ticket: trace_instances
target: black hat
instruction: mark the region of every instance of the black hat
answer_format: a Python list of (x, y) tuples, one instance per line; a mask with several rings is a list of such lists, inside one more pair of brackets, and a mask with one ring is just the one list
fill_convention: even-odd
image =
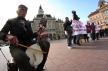
[(26, 10), (29, 9), (24, 5), (22, 4), (18, 6), (18, 8)]
[(65, 19), (68, 19), (68, 17), (65, 17)]
[(76, 13), (76, 11), (72, 10), (73, 18), (73, 20), (79, 20), (80, 19)]
[(72, 10), (72, 13), (75, 14), (77, 12), (74, 10)]

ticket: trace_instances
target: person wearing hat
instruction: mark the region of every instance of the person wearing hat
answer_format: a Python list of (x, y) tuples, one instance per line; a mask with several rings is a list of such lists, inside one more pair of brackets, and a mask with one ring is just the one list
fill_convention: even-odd
[(73, 43), (79, 45), (80, 46), (81, 45), (80, 42), (80, 38), (81, 34), (80, 36), (79, 25), (80, 27), (81, 23), (79, 20), (80, 19), (76, 13), (77, 12), (73, 10), (72, 12), (73, 16), (72, 25), (71, 25), (73, 28)]
[[(23, 6), (22, 4), (18, 6), (17, 15), (19, 15), (15, 18), (11, 19), (9, 19), (3, 27), (0, 32), (0, 39), (2, 39), (2, 40), (10, 42), (10, 47), (9, 45), (10, 52), (14, 60), (14, 61), (18, 67), (19, 71), (34, 71), (34, 68), (30, 65), (29, 60), (30, 58), (26, 55), (25, 50), (26, 52), (26, 48), (22, 47), (16, 44), (22, 44), (26, 46), (29, 46), (35, 43), (35, 42), (32, 40), (38, 36), (37, 33), (33, 33), (30, 22), (25, 19), (25, 17), (27, 13), (28, 8), (24, 5)], [(8, 34), (9, 33), (11, 34)]]
[(76, 13), (77, 12), (73, 10), (72, 12), (73, 16), (73, 20), (78, 20), (79, 22), (79, 18), (80, 19)]

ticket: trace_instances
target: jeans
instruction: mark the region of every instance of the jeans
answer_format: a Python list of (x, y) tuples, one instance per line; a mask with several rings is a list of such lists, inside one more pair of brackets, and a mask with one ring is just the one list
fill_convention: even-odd
[(74, 35), (74, 44), (76, 44), (80, 45), (80, 36), (82, 35), (78, 34), (80, 35)]
[(14, 61), (18, 67), (19, 71), (33, 71), (33, 67), (30, 65), (29, 60), (30, 58), (26, 55), (25, 51), (22, 50), (18, 47), (16, 47), (10, 46), (10, 52), (14, 60)]
[(71, 46), (72, 44), (72, 40), (73, 36), (72, 38), (72, 32), (71, 31), (67, 31), (67, 42), (68, 46)]
[(96, 33), (96, 39), (99, 40), (99, 33)]
[(82, 35), (78, 34), (80, 35), (76, 35), (76, 41), (79, 46), (80, 44), (80, 36)]
[(96, 35), (93, 31), (93, 33), (91, 33), (92, 40), (95, 41), (96, 37)]

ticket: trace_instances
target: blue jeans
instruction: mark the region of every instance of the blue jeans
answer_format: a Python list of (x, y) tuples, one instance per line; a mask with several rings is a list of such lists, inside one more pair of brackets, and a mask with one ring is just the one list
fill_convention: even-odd
[(75, 35), (73, 36), (73, 40), (74, 44), (76, 44), (80, 45), (80, 36), (82, 35), (78, 34), (80, 35)]
[(73, 39), (72, 35), (72, 31), (67, 31), (67, 42), (68, 46), (71, 46), (72, 44), (72, 37)]

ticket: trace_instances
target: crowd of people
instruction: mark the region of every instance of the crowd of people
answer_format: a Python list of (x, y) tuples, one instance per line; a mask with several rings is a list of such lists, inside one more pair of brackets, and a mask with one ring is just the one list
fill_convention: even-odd
[(72, 11), (73, 17), (72, 21), (71, 19), (70, 21), (68, 17), (65, 18), (65, 23), (63, 24), (64, 28), (65, 34), (67, 37), (67, 42), (68, 48), (75, 48), (75, 45), (81, 46), (81, 41), (83, 38), (85, 42), (94, 41), (95, 43), (96, 40), (100, 40), (98, 39), (104, 37), (104, 30), (103, 30), (101, 25), (99, 23), (89, 22), (88, 20), (86, 24), (85, 24), (78, 19), (80, 19), (76, 13), (76, 11)]

